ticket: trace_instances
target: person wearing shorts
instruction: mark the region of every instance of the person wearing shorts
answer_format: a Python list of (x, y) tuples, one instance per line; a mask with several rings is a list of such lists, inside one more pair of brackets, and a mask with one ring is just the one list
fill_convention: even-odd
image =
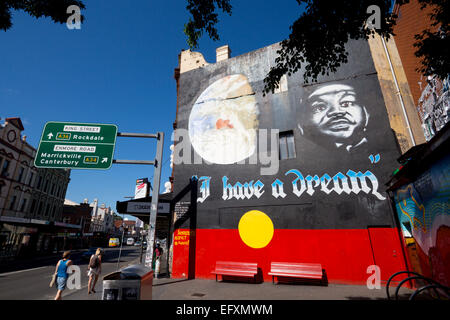
[(54, 299), (57, 300), (61, 300), (61, 296), (63, 291), (66, 287), (68, 276), (67, 268), (71, 265), (73, 261), (69, 260), (70, 255), (70, 251), (65, 251), (63, 254), (62, 259), (58, 261), (58, 262), (56, 266), (55, 272), (57, 275), (56, 284), (57, 282), (57, 288), (58, 290), (56, 295)]
[(102, 251), (99, 247), (96, 251), (95, 255), (91, 256), (88, 268), (88, 274), (87, 274), (89, 278), (88, 285), (88, 294), (91, 294), (91, 292), (96, 293), (95, 288), (98, 278), (101, 272), (101, 261)]

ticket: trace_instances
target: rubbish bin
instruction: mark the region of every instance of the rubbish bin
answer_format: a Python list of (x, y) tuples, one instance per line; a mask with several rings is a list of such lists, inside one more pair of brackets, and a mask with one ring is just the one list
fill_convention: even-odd
[(119, 271), (108, 274), (103, 277), (103, 289), (102, 300), (152, 300), (153, 271), (149, 268), (145, 267), (144, 265), (131, 265)]

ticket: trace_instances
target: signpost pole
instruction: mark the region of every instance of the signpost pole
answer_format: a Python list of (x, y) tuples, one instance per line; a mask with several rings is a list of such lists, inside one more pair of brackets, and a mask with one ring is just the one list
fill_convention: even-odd
[(124, 236), (125, 224), (124, 215), (122, 215), (122, 236), (120, 248), (119, 253), (117, 264), (117, 269), (119, 272), (120, 268), (119, 270), (121, 255), (123, 244)]
[(150, 210), (149, 227), (149, 231), (147, 237), (147, 247), (146, 252), (145, 265), (150, 268), (152, 267), (153, 257), (153, 251), (155, 236), (155, 228), (157, 213), (159, 198), (160, 181), (161, 177), (162, 165), (162, 159), (164, 139), (164, 132), (157, 132), (157, 149), (156, 154), (154, 175), (153, 182), (153, 188), (151, 206)]

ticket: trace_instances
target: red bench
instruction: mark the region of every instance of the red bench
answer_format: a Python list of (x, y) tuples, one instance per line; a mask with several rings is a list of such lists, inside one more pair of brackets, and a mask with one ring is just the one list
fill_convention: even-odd
[(271, 262), (271, 271), (267, 274), (272, 275), (273, 283), (274, 283), (274, 276), (281, 277), (287, 277), (313, 279), (319, 279), (321, 280), (323, 276), (322, 272), (322, 268), (321, 264), (305, 263), (298, 263), (276, 262)]
[(211, 272), (216, 275), (216, 282), (218, 275), (222, 275), (222, 281), (224, 276), (252, 277), (256, 280), (256, 276), (258, 272), (257, 263), (236, 262), (226, 261), (217, 261), (216, 263), (215, 270)]

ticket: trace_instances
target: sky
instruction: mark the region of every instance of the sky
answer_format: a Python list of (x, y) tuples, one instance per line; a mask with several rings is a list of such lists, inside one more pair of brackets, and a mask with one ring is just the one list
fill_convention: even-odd
[[(131, 1), (83, 0), (86, 7), (82, 12), (86, 19), (79, 30), (69, 30), (65, 24), (55, 24), (48, 18), (35, 19), (19, 11), (13, 11), (13, 27), (5, 32), (0, 30), (0, 112), (1, 122), (10, 117), (20, 117), (24, 125), (28, 143), (37, 149), (44, 125), (47, 121), (116, 124), (119, 132), (156, 133), (162, 130), (165, 134), (162, 175), (160, 191), (164, 192), (164, 184), (171, 174), (170, 161), (170, 145), (176, 113), (176, 84), (173, 71), (178, 65), (178, 53), (189, 48), (182, 28), (189, 19), (186, 0), (170, 1), (135, 0)], [(232, 0), (233, 15), (220, 14), (218, 27), (220, 40), (214, 41), (203, 35), (195, 51), (201, 52), (208, 63), (215, 63), (216, 48), (229, 44), (232, 58), (288, 38), (290, 25), (301, 15), (301, 9), (295, 0), (263, 1), (250, 0), (240, 1)], [(81, 203), (86, 198), (91, 202), (95, 199), (116, 211), (116, 201), (125, 201), (134, 196), (135, 183), (137, 178), (148, 178), (152, 183), (154, 167), (150, 166), (114, 164), (109, 170), (72, 170), (65, 199)], [(156, 153), (156, 140), (118, 137), (113, 159), (142, 160), (154, 160)]]

